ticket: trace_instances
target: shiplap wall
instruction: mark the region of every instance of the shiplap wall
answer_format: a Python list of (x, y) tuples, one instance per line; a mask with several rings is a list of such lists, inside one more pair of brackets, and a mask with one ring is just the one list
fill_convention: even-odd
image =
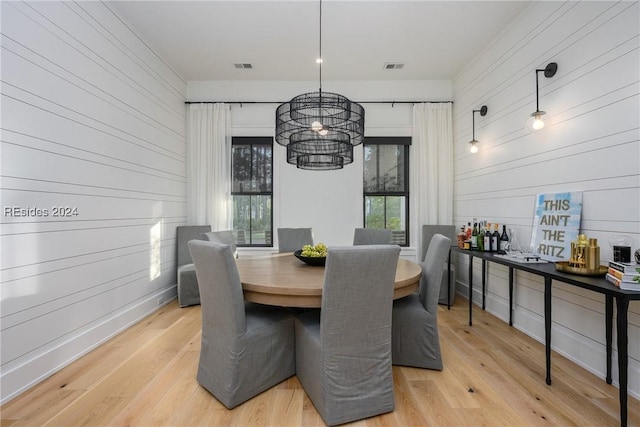
[[(453, 81), (454, 100), (455, 186), (454, 219), (458, 226), (476, 218), (515, 227), (519, 242), (526, 250), (530, 246), (535, 194), (572, 191), (583, 191), (581, 232), (599, 240), (603, 264), (613, 256), (609, 238), (620, 235), (630, 237), (634, 249), (640, 247), (640, 159), (639, 68), (640, 14), (638, 2), (569, 2), (535, 2)], [(605, 374), (605, 338), (604, 297), (599, 294), (554, 282), (552, 306), (552, 345), (554, 349), (600, 376)], [(544, 341), (543, 280), (538, 276), (517, 271), (515, 295), (515, 326), (540, 340)], [(640, 302), (631, 302), (629, 309), (629, 393), (640, 397)], [(489, 263), (487, 310), (508, 320), (508, 281), (506, 268)], [(540, 109), (547, 111), (544, 130), (532, 133), (524, 128), (528, 116), (535, 110), (535, 71), (552, 61), (558, 63), (558, 74), (548, 79), (540, 74)], [(488, 105), (488, 114), (484, 117), (476, 116), (476, 137), (480, 151), (473, 156), (468, 150), (472, 132), (472, 110)], [(467, 257), (459, 256), (457, 262), (461, 289), (467, 284)], [(481, 283), (480, 263), (474, 263), (478, 268), (474, 275), (475, 283)], [(474, 300), (480, 301), (480, 291), (474, 286)], [(617, 364), (614, 339), (614, 367)], [(614, 382), (618, 381), (615, 367)]]
[[(1, 197), (3, 213), (0, 233), (1, 261), (1, 365), (2, 401), (9, 399), (175, 297), (175, 227), (186, 222), (186, 176), (185, 83), (101, 2), (2, 2), (2, 124)], [(55, 207), (70, 207), (69, 216), (55, 216)]]

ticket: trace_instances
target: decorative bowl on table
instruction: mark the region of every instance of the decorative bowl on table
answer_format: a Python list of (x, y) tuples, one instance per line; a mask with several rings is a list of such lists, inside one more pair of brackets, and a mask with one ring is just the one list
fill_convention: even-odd
[(309, 257), (303, 256), (301, 255), (302, 251), (303, 250), (298, 250), (294, 252), (294, 256), (309, 265), (314, 266), (324, 266), (326, 261), (326, 257)]

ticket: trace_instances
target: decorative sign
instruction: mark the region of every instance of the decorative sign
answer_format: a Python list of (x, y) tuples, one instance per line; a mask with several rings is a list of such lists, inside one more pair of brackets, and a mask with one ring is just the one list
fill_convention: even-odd
[(539, 254), (541, 258), (552, 262), (570, 259), (571, 242), (577, 238), (580, 226), (582, 202), (582, 192), (568, 192), (564, 193), (540, 194), (537, 196), (531, 243), (531, 252)]

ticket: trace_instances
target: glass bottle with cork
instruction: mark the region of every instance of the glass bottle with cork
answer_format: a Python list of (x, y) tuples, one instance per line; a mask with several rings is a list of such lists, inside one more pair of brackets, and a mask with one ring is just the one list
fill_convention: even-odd
[(498, 223), (494, 223), (493, 226), (494, 226), (494, 230), (492, 234), (491, 235), (491, 247), (493, 252), (497, 252), (499, 250), (499, 246), (500, 234), (498, 230), (498, 226), (499, 227)]
[(500, 237), (499, 244), (498, 249), (499, 247), (499, 251), (506, 253), (506, 252), (509, 248), (509, 237), (507, 233), (506, 226), (507, 225), (503, 225), (502, 233)]
[(473, 250), (477, 250), (478, 248), (478, 225), (477, 220), (478, 219), (474, 218), (473, 228), (472, 230), (471, 237), (470, 241), (471, 241), (470, 249)]

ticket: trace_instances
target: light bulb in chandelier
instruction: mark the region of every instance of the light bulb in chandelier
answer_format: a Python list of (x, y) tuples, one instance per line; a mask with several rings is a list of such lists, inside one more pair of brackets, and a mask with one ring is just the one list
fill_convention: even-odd
[(314, 131), (319, 132), (323, 130), (324, 128), (323, 124), (321, 122), (317, 121), (313, 121), (311, 124), (311, 129)]
[(325, 137), (328, 133), (328, 128), (324, 126), (321, 122), (317, 121), (313, 121), (311, 125), (311, 130), (315, 131), (316, 132), (320, 135)]

